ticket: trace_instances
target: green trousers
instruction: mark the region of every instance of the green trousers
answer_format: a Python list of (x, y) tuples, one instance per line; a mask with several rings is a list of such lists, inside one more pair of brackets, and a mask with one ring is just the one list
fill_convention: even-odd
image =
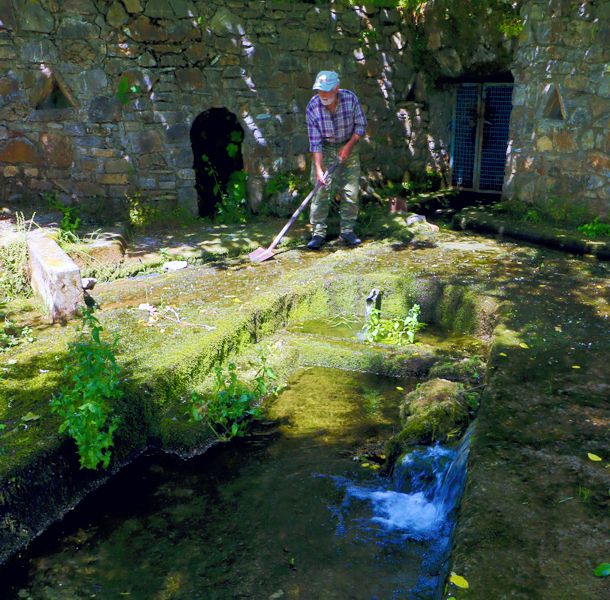
[[(360, 160), (358, 150), (352, 149), (349, 158), (339, 165), (330, 178), (330, 185), (320, 188), (312, 200), (310, 211), (310, 222), (313, 228), (313, 234), (326, 238), (327, 228), (326, 222), (328, 215), (331, 200), (338, 191), (341, 197), (340, 208), (340, 227), (341, 233), (353, 231), (356, 223), (359, 209), (358, 203), (360, 184)], [(330, 168), (337, 159), (337, 153), (340, 145), (323, 145), (323, 164), (326, 169)], [(316, 183), (315, 170), (312, 163), (312, 184)]]

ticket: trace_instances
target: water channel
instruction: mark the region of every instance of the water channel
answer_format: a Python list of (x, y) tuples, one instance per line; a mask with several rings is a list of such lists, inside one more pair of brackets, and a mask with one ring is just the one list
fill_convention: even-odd
[(365, 458), (398, 428), (398, 399), (417, 382), (392, 380), (359, 373), (313, 368), (300, 371), (267, 410), (266, 421), (257, 424), (250, 436), (227, 445), (217, 445), (203, 455), (187, 461), (156, 453), (138, 459), (34, 543), (26, 553), (1, 573), (0, 595), (1, 599), (66, 600), (82, 598), (156, 600), (225, 600), (231, 598), (272, 599), (437, 599), (448, 555), (455, 508), (461, 493), (465, 471), (466, 446), (420, 448), (406, 457), (389, 477), (383, 476), (375, 461)]

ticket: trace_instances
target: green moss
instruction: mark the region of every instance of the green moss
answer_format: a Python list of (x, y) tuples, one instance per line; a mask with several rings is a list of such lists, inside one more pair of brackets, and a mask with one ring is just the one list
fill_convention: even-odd
[(396, 436), (396, 440), (403, 448), (409, 445), (429, 443), (433, 441), (444, 441), (450, 433), (460, 429), (465, 425), (468, 419), (468, 409), (462, 396), (463, 388), (462, 384), (442, 379), (433, 379), (417, 386), (415, 390), (407, 395), (400, 408), (400, 414), (404, 429)]
[(448, 330), (450, 331), (470, 334), (475, 333), (478, 323), (478, 305), (476, 293), (466, 286), (456, 285), (448, 285), (443, 289), (443, 293), (437, 306), (435, 320)]

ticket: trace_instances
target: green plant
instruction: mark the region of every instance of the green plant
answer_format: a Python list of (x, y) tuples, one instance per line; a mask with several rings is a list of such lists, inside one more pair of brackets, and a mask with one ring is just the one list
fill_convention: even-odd
[(480, 400), (479, 396), (476, 392), (468, 391), (464, 393), (464, 397), (471, 411), (476, 412), (478, 409)]
[(23, 213), (16, 213), (16, 220), (17, 236), (15, 240), (7, 244), (0, 245), (0, 301), (5, 301), (12, 300), (18, 297), (28, 297), (31, 293), (29, 282), (28, 267), (28, 259), (27, 236), (31, 227), (31, 223), (26, 229), (25, 221)]
[(141, 192), (137, 191), (131, 195), (125, 194), (125, 198), (127, 203), (129, 221), (132, 226), (139, 228), (145, 227), (153, 223), (159, 216), (159, 212), (156, 207), (147, 202), (143, 201), (143, 196)]
[(377, 308), (372, 310), (368, 321), (363, 330), (366, 341), (370, 343), (378, 342), (382, 342), (399, 345), (406, 343), (410, 344), (414, 343), (416, 332), (426, 325), (419, 322), (420, 308), (419, 304), (414, 304), (409, 310), (407, 314), (404, 318), (382, 319), (380, 311)]
[(591, 490), (589, 488), (582, 486), (579, 483), (578, 490), (578, 495), (582, 502), (586, 504), (589, 502), (591, 494)]
[(59, 429), (60, 433), (66, 432), (75, 440), (78, 450), (81, 468), (96, 469), (101, 462), (104, 469), (108, 467), (111, 454), (110, 449), (113, 445), (113, 435), (118, 426), (119, 420), (113, 413), (113, 402), (122, 397), (120, 374), (120, 369), (115, 357), (117, 338), (111, 343), (103, 340), (101, 336), (103, 328), (91, 309), (86, 309), (82, 315), (82, 323), (77, 340), (68, 344), (68, 358), (62, 374), (66, 381), (59, 394), (54, 396), (51, 401), (51, 410), (62, 418)]
[(588, 237), (594, 239), (600, 237), (610, 237), (610, 224), (604, 223), (599, 221), (598, 217), (595, 217), (592, 222), (586, 223), (578, 227), (577, 229)]
[(53, 192), (45, 192), (43, 195), (44, 199), (48, 202), (49, 207), (58, 211), (62, 214), (62, 218), (60, 224), (59, 236), (60, 240), (74, 241), (76, 237), (76, 233), (81, 222), (81, 220), (78, 214), (79, 210), (77, 206), (66, 205), (59, 201)]
[(225, 224), (242, 223), (246, 222), (248, 214), (247, 205), (247, 187), (246, 189), (247, 175), (245, 171), (234, 171), (230, 176), (226, 187), (226, 191), (221, 194), (221, 200), (216, 207), (216, 221)]
[(541, 219), (540, 215), (537, 210), (532, 208), (533, 209), (528, 209), (523, 217), (523, 221), (530, 223), (538, 223), (542, 220)]
[(482, 360), (475, 354), (468, 358), (465, 365), (465, 371), (469, 378), (477, 382), (481, 379), (481, 370), (484, 364)]
[[(207, 174), (213, 179), (214, 183), (212, 191), (214, 196), (218, 197), (219, 201), (216, 207), (216, 213), (215, 218), (217, 222), (225, 224), (244, 223), (247, 219), (248, 214), (247, 207), (247, 173), (241, 170), (231, 173), (225, 189), (219, 179), (218, 173), (213, 163), (207, 155), (203, 153), (202, 160)], [(230, 139), (234, 139), (236, 135), (241, 139), (241, 132), (233, 132)], [(231, 144), (226, 149), (232, 157), (234, 155), (229, 152)]]
[(32, 334), (32, 329), (27, 325), (20, 327), (16, 326), (5, 317), (2, 328), (0, 330), (0, 353), (6, 352), (12, 348), (24, 343), (33, 343), (35, 339)]
[(128, 104), (132, 97), (138, 94), (141, 90), (139, 85), (135, 84), (131, 84), (128, 75), (123, 75), (118, 82), (116, 96), (117, 100), (123, 105)]
[(260, 364), (252, 382), (248, 383), (239, 380), (236, 363), (228, 362), (226, 373), (219, 365), (214, 368), (215, 382), (215, 391), (205, 398), (196, 392), (192, 392), (191, 399), (191, 417), (197, 421), (205, 421), (219, 441), (228, 441), (232, 438), (245, 435), (248, 419), (258, 415), (260, 411), (260, 401), (269, 391), (271, 383), (277, 379), (273, 369), (268, 365), (266, 356), (260, 352), (259, 356)]
[(232, 158), (236, 156), (239, 150), (239, 145), (242, 141), (244, 135), (239, 131), (233, 131), (230, 135), (230, 143), (226, 147), (227, 154)]

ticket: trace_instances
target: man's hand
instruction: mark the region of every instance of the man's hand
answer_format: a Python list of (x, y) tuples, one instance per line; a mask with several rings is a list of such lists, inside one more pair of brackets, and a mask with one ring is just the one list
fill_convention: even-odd
[(319, 183), (323, 186), (325, 186), (329, 183), (326, 180), (325, 176), (325, 172), (321, 164), (318, 168), (317, 165), (315, 171), (317, 182)]
[(343, 162), (349, 158), (351, 152), (352, 146), (348, 143), (343, 146), (338, 152), (337, 155), (340, 162)]

